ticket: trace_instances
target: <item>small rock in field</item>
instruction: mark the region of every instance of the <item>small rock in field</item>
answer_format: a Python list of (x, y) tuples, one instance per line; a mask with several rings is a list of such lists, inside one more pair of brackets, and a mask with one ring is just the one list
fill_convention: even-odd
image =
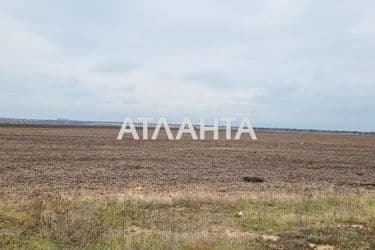
[(320, 250), (332, 250), (336, 249), (335, 247), (328, 245), (319, 245), (311, 243), (308, 244), (311, 249)]
[(357, 229), (361, 229), (362, 230), (366, 228), (362, 225), (351, 225), (351, 227)]
[(265, 182), (264, 178), (258, 177), (253, 177), (245, 176), (247, 177), (243, 177), (243, 181), (247, 182), (256, 183), (260, 183)]
[(267, 241), (271, 241), (275, 242), (279, 240), (279, 237), (278, 236), (268, 235), (262, 235), (262, 238)]
[(335, 250), (336, 248), (332, 246), (328, 245), (319, 245), (314, 248), (317, 250)]
[(317, 246), (317, 245), (313, 243), (310, 243), (308, 244), (311, 249), (315, 249)]
[(245, 214), (241, 211), (237, 213), (236, 216), (237, 217), (243, 217), (244, 215)]

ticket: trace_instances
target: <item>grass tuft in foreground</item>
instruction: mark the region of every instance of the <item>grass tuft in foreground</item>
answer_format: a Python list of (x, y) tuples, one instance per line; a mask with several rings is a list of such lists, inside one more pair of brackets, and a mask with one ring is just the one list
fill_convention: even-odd
[(39, 198), (33, 200), (0, 205), (0, 249), (8, 249), (64, 249), (68, 248), (105, 249), (265, 249), (285, 247), (289, 249), (316, 248), (322, 245), (345, 249), (375, 249), (375, 198), (371, 196), (336, 197), (332, 196), (287, 198), (276, 199), (271, 197), (229, 200), (222, 198), (207, 198), (189, 196), (167, 199), (143, 199), (131, 198), (123, 200), (102, 198), (98, 199), (87, 199), (82, 197), (45, 199)]

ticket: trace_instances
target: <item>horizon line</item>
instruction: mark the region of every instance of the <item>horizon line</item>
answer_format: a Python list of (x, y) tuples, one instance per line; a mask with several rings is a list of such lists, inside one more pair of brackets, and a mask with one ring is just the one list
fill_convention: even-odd
[[(14, 118), (4, 117), (0, 117), (0, 126), (32, 126), (69, 127), (69, 126), (74, 127), (121, 127), (122, 122), (116, 121), (106, 121), (84, 120), (79, 120), (60, 118), (52, 119)], [(299, 132), (322, 133), (349, 134), (362, 134), (375, 135), (375, 131), (344, 130), (324, 129), (308, 129), (277, 127), (258, 127), (254, 126), (254, 130), (269, 132)], [(168, 125), (173, 129), (178, 128), (180, 124), (172, 123)], [(151, 128), (155, 127), (157, 123), (149, 123), (149, 127)], [(142, 123), (134, 122), (135, 125), (138, 129)], [(219, 130), (225, 129), (225, 126), (219, 125)], [(199, 128), (199, 124), (193, 124), (194, 128)], [(238, 128), (238, 126), (232, 126), (232, 128)], [(209, 123), (208, 126), (212, 126)]]

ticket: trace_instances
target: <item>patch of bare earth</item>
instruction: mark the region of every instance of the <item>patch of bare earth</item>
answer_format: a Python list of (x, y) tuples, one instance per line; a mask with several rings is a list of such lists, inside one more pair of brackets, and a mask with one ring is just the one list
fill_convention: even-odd
[[(129, 138), (121, 141), (116, 140), (118, 129), (112, 128), (62, 128), (0, 127), (0, 195), (4, 197), (33, 192), (81, 192), (85, 191), (110, 194), (140, 187), (155, 191), (169, 191), (202, 189), (220, 192), (238, 192), (285, 191), (297, 192), (327, 190), (338, 192), (373, 192), (375, 183), (375, 136), (299, 133), (258, 133), (259, 140), (255, 142), (243, 137), (240, 141), (211, 140), (203, 141), (194, 141), (188, 138), (180, 141), (167, 141), (164, 137), (156, 141), (135, 141)], [(265, 181), (255, 183), (244, 181), (245, 177), (258, 177)]]

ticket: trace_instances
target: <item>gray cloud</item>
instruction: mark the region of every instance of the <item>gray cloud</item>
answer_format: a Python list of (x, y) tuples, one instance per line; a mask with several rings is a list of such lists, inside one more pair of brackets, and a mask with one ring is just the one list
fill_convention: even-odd
[(118, 62), (111, 62), (101, 63), (95, 66), (94, 69), (96, 71), (100, 73), (115, 74), (125, 74), (138, 69), (140, 67), (134, 64), (125, 62), (121, 62), (117, 61)]

